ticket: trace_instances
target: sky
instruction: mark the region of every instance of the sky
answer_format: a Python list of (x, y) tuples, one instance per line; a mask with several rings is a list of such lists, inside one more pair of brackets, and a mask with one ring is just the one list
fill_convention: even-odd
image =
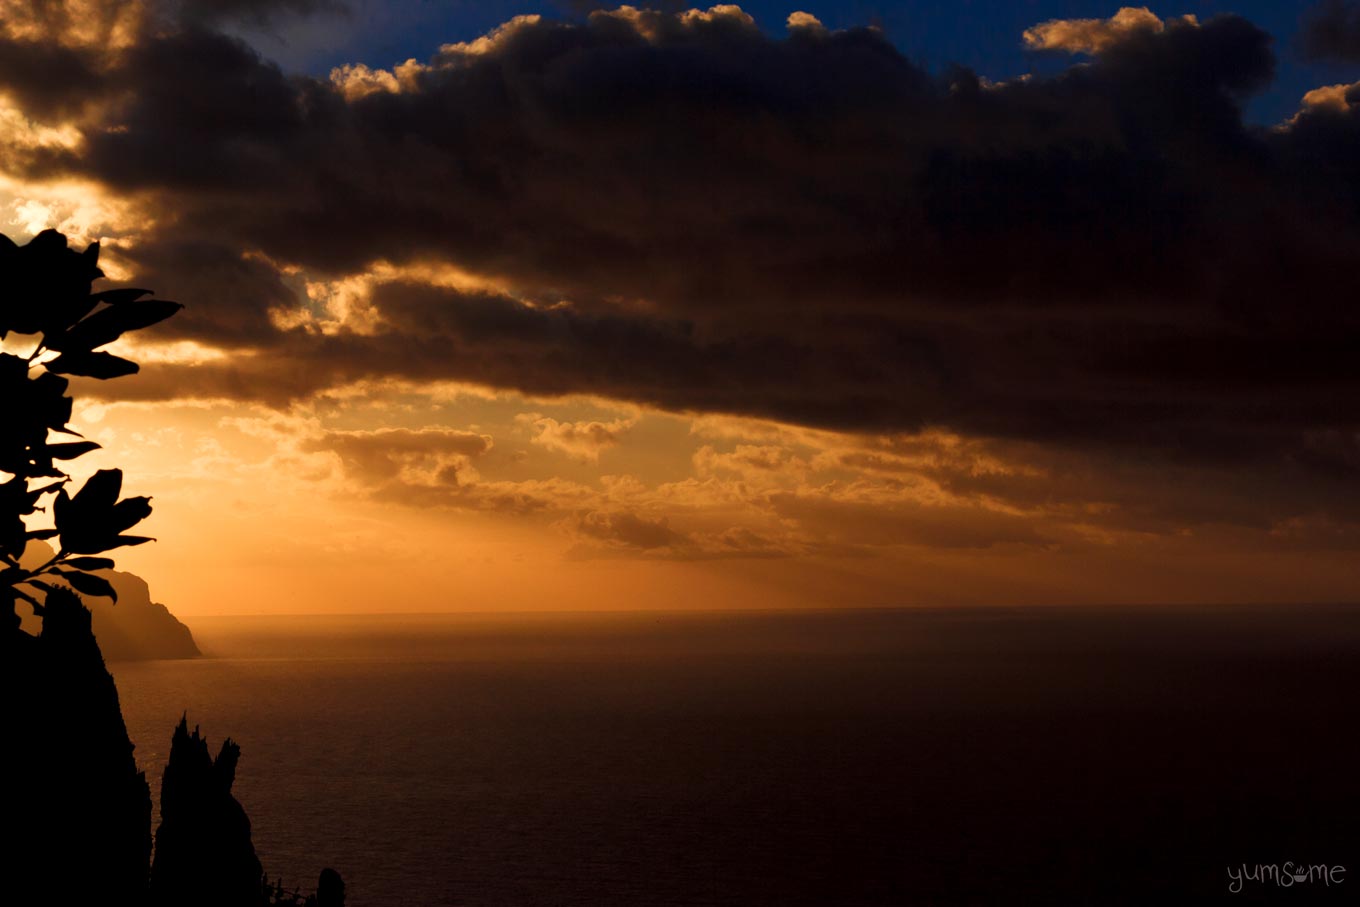
[[(325, 76), (333, 67), (356, 63), (386, 68), (411, 58), (425, 60), (444, 43), (475, 38), (518, 15), (535, 14), (551, 18), (577, 18), (611, 5), (580, 0), (532, 3), (501, 0), (428, 2), (424, 0), (355, 0), (343, 4), (302, 0), (274, 4), (203, 3), (202, 8), (282, 10), (271, 15), (246, 15), (218, 22), (291, 70)], [(908, 59), (934, 73), (959, 64), (997, 80), (1029, 73), (1057, 73), (1072, 62), (1067, 57), (1035, 55), (1021, 38), (1025, 30), (1043, 21), (1112, 17), (1121, 6), (1098, 0), (967, 0), (963, 2), (807, 2), (793, 4), (761, 1), (739, 4), (765, 33), (776, 37), (783, 33), (790, 12), (805, 11), (833, 30), (874, 25)], [(1272, 36), (1278, 69), (1273, 84), (1246, 103), (1247, 118), (1271, 125), (1294, 114), (1304, 93), (1320, 85), (1354, 81), (1354, 66), (1308, 53), (1304, 41), (1312, 8), (1308, 2), (1185, 0), (1176, 5), (1150, 8), (1162, 16), (1194, 15), (1203, 20), (1223, 13), (1244, 16)], [(654, 9), (684, 10), (684, 3), (653, 4)], [(303, 16), (298, 11), (329, 9), (336, 14)]]
[(75, 427), (104, 446), (80, 468), (123, 467), (129, 493), (153, 495), (152, 544), (119, 555), (178, 614), (1353, 601), (1360, 595), (1360, 319), (1356, 307), (1360, 206), (1360, 3), (1185, 3), (1169, 8), (1045, 2), (751, 4), (700, 9), (553, 4), (217, 0), (0, 2), (0, 228), (20, 242), (48, 227), (101, 246), (110, 285), (148, 286), (186, 309), (118, 350), (144, 364), (139, 376), (76, 385)]

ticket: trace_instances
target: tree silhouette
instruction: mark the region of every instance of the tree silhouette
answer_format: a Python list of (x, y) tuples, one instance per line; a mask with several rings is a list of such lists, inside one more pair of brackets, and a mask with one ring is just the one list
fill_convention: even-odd
[[(98, 470), (72, 495), (67, 489), (72, 480), (62, 465), (100, 447), (69, 428), (73, 401), (67, 394), (70, 376), (110, 379), (138, 372), (138, 364), (99, 349), (128, 332), (154, 325), (183, 308), (179, 303), (147, 298), (151, 290), (117, 289), (91, 293), (92, 282), (104, 276), (98, 265), (100, 245), (92, 242), (82, 253), (69, 248), (64, 235), (48, 229), (22, 247), (0, 234), (0, 339), (10, 351), (0, 352), (0, 595), (7, 597), (11, 626), (19, 624), (18, 603), (25, 602), (41, 617), (47, 595), (64, 584), (85, 595), (117, 597), (109, 581), (90, 572), (114, 567), (112, 558), (96, 556), (123, 546), (143, 544), (151, 538), (124, 534), (151, 513), (149, 497), (120, 498), (123, 476), (119, 469)], [(27, 569), (20, 562), (29, 543), (36, 540), (49, 541), (55, 552), (45, 563)], [(50, 511), (53, 526), (32, 529), (24, 518)]]
[[(151, 800), (144, 773), (137, 768), (114, 683), (92, 632), (91, 615), (75, 593), (117, 599), (112, 584), (94, 572), (115, 566), (105, 552), (151, 540), (129, 532), (152, 512), (148, 497), (122, 498), (122, 471), (98, 470), (76, 490), (65, 465), (99, 447), (70, 429), (73, 401), (67, 394), (71, 375), (106, 380), (138, 372), (136, 363), (100, 349), (125, 334), (161, 322), (182, 308), (178, 303), (148, 298), (147, 289), (90, 290), (100, 277), (97, 242), (79, 253), (56, 231), (44, 231), (23, 247), (0, 235), (0, 547), (0, 616), (0, 681), (7, 690), (26, 690), (7, 699), (0, 730), (22, 746), (0, 746), (0, 776), (25, 782), (9, 786), (0, 819), (18, 868), (0, 886), (9, 903), (50, 903), (54, 883), (61, 903), (263, 906), (268, 902), (246, 812), (230, 793), (240, 749), (228, 740), (214, 761), (200, 735), (182, 721), (174, 736), (161, 787), (161, 819), (152, 863)], [(344, 887), (338, 875), (329, 869), (321, 877), (315, 903), (343, 907)], [(44, 624), (37, 636), (22, 632), (17, 607), (26, 602)], [(52, 555), (39, 565), (23, 558), (33, 541), (50, 543)], [(298, 891), (286, 903), (302, 904)]]

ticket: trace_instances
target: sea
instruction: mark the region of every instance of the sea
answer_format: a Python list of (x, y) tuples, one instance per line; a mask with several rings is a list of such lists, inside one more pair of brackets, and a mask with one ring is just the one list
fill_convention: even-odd
[(787, 612), (553, 613), (188, 618), (204, 656), (193, 660), (112, 663), (126, 723), (156, 797), (173, 729), (183, 714), (217, 746), (228, 736), (243, 750), (233, 791), (251, 817), (255, 847), (269, 876), (308, 892), (325, 866), (342, 873), (349, 907), (441, 907), (811, 905), (1357, 903), (1360, 885), (1360, 608), (1330, 605), (1265, 607), (971, 608)]

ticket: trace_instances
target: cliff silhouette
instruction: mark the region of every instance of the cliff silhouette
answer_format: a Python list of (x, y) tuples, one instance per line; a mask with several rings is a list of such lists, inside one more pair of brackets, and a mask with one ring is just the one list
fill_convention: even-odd
[(57, 587), (47, 595), (41, 629), (35, 636), (12, 624), (0, 631), (0, 666), (7, 693), (4, 710), (6, 746), (0, 747), (0, 766), (9, 782), (4, 815), (11, 865), (21, 870), (7, 874), (6, 902), (20, 905), (54, 903), (142, 905), (153, 907), (259, 907), (277, 904), (310, 904), (319, 907), (343, 907), (344, 887), (337, 872), (324, 870), (315, 894), (299, 897), (268, 886), (251, 838), (251, 824), (244, 809), (231, 793), (241, 748), (227, 739), (214, 760), (197, 728), (190, 733), (186, 716), (175, 730), (161, 788), (161, 823), (152, 842), (151, 797), (145, 774), (138, 769), (121, 711), (117, 690), (92, 630), (92, 614), (77, 594)]
[(186, 715), (175, 730), (161, 789), (161, 823), (155, 835), (155, 856), (150, 875), (150, 903), (155, 907), (195, 904), (204, 907), (242, 907), (266, 904), (262, 883), (263, 869), (252, 844), (249, 818), (231, 792), (241, 748), (226, 738), (216, 759), (209, 755), (208, 745), (196, 726), (190, 733)]
[[(95, 634), (101, 634), (110, 652), (198, 654), (186, 628), (150, 599), (148, 586), (134, 575), (116, 572), (109, 551), (154, 541), (129, 532), (152, 513), (148, 496), (124, 497), (121, 469), (99, 469), (77, 486), (64, 465), (100, 447), (71, 429), (70, 376), (107, 380), (137, 373), (138, 364), (100, 349), (128, 332), (143, 329), (174, 315), (182, 306), (135, 288), (91, 292), (100, 271), (98, 242), (77, 253), (58, 232), (47, 230), (22, 247), (0, 235), (0, 341), (18, 335), (13, 352), (0, 350), (0, 670), (5, 690), (0, 768), (7, 785), (0, 818), (7, 843), (6, 904), (214, 905), (240, 907), (289, 901), (269, 896), (243, 808), (229, 793), (241, 750), (228, 740), (215, 760), (208, 757), (206, 743), (181, 721), (161, 786), (163, 820), (152, 864), (151, 801), (145, 774), (138, 769), (114, 684)], [(313, 904), (326, 892), (326, 907), (343, 903), (343, 886), (323, 873)], [(78, 593), (100, 602), (93, 613)]]
[(3, 632), (6, 746), (0, 747), (7, 786), (5, 820), (12, 864), (21, 871), (6, 874), (14, 904), (51, 903), (56, 888), (68, 904), (143, 903), (152, 842), (150, 831), (151, 801), (145, 775), (137, 768), (112, 676), (108, 673), (91, 629), (91, 615), (74, 593), (58, 588), (47, 595), (41, 632), (35, 637), (14, 626)]
[(201, 653), (188, 627), (176, 618), (165, 605), (151, 600), (147, 581), (132, 573), (109, 570), (96, 573), (109, 581), (119, 595), (117, 605), (106, 599), (93, 599), (89, 605), (93, 618), (93, 631), (105, 658), (111, 661), (130, 661), (190, 658), (199, 657)]

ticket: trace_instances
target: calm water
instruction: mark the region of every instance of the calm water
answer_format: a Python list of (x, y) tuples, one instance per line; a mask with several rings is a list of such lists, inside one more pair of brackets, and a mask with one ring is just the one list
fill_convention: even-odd
[(1250, 882), (1232, 901), (1349, 903), (1360, 888), (1360, 733), (1360, 610), (1340, 608), (1247, 609), (1001, 610), (711, 615), (616, 615), (214, 619), (189, 622), (208, 659), (112, 665), (139, 758), (157, 790), (172, 728), (184, 710), (216, 744), (228, 734), (244, 749), (235, 792), (251, 816), (265, 870), (305, 889), (328, 864), (345, 877), (352, 905), (860, 905), (1195, 903), (1227, 897), (1228, 865), (1308, 861), (1349, 866), (1346, 884), (1325, 890), (1318, 882), (1283, 891)]

